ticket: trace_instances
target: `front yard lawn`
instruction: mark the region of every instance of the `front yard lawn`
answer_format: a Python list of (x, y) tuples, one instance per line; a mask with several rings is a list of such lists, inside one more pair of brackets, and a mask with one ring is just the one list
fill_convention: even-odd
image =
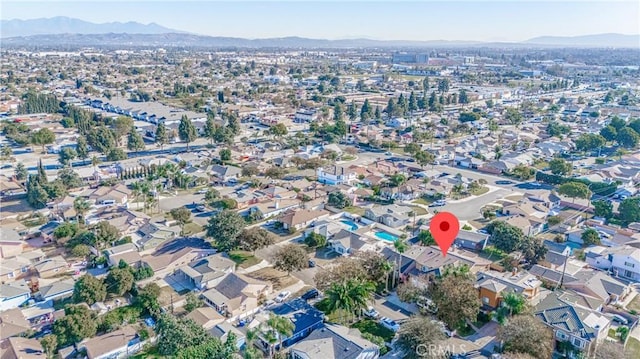
[(413, 203), (425, 205), (430, 205), (434, 200), (427, 199), (423, 197), (416, 199), (413, 202)]
[(229, 258), (233, 260), (239, 267), (243, 268), (247, 268), (252, 266), (261, 262), (261, 259), (254, 256), (251, 252), (243, 251), (230, 251), (229, 254)]
[(471, 190), (468, 192), (472, 195), (480, 196), (489, 192), (489, 188), (484, 186), (473, 190)]
[(196, 223), (192, 222), (190, 223), (186, 223), (184, 227), (184, 235), (186, 236), (196, 234), (202, 232), (203, 228), (199, 225)]
[(417, 216), (427, 215), (428, 213), (428, 211), (426, 209), (419, 206), (411, 206), (412, 210), (415, 214)]
[(391, 342), (395, 335), (393, 331), (384, 327), (376, 321), (368, 319), (364, 319), (360, 321), (353, 324), (352, 327), (358, 329), (362, 333), (369, 333), (376, 336), (383, 338), (387, 342)]

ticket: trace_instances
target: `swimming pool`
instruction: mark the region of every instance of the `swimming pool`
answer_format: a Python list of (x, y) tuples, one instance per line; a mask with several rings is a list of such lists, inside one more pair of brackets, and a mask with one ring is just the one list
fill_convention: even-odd
[(375, 236), (384, 241), (390, 242), (394, 242), (400, 238), (387, 232), (380, 230), (375, 232)]
[(356, 223), (350, 220), (341, 220), (341, 223), (343, 223), (349, 226), (351, 226), (351, 230), (353, 231), (358, 229), (360, 227)]

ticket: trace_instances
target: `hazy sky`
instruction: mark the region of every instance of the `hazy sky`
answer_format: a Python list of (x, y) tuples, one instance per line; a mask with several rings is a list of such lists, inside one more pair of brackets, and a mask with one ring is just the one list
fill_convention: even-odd
[(335, 39), (361, 37), (376, 39), (439, 40), (519, 41), (542, 35), (568, 36), (604, 33), (640, 34), (640, 0), (589, 1), (522, 1), (518, 0), (488, 1), (475, 0), (459, 1), (408, 1), (398, 0), (376, 1), (242, 1), (121, 1), (98, 1), (90, 0), (62, 2), (58, 1), (2, 1), (0, 6), (1, 19), (27, 19), (58, 16), (68, 16), (94, 22), (135, 21), (146, 23), (154, 22), (166, 27), (205, 35), (256, 38), (294, 36)]

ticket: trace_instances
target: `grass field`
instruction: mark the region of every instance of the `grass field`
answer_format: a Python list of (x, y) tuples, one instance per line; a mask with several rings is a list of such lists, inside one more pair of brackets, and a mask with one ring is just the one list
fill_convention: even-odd
[(251, 253), (246, 251), (233, 251), (229, 253), (229, 258), (233, 260), (239, 267), (243, 268), (247, 268), (259, 263), (262, 260), (256, 257)]
[(352, 214), (356, 214), (362, 216), (364, 215), (365, 211), (365, 209), (361, 207), (349, 206), (347, 207), (345, 207), (344, 210), (345, 211)]
[(633, 353), (640, 353), (640, 341), (634, 338), (629, 338), (627, 342), (626, 348), (628, 352)]
[(634, 310), (638, 313), (640, 313), (640, 294), (636, 294), (635, 298), (627, 305), (627, 309), (630, 310)]

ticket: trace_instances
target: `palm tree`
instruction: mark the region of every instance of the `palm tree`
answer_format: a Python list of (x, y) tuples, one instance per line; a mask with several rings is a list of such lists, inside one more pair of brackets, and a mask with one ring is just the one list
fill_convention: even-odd
[(335, 283), (332, 283), (331, 287), (325, 293), (329, 303), (328, 308), (330, 312), (342, 311), (349, 314), (351, 316), (356, 313), (360, 315), (362, 310), (366, 309), (372, 298), (373, 293), (375, 290), (375, 286), (372, 282), (355, 279), (350, 279)]
[(77, 217), (81, 217), (82, 221), (81, 222), (78, 218), (78, 224), (83, 227), (84, 219), (84, 214), (89, 210), (90, 206), (90, 204), (85, 199), (81, 197), (77, 197), (74, 201), (74, 209), (77, 213)]
[(389, 289), (389, 274), (391, 274), (393, 272), (394, 266), (391, 262), (387, 261), (384, 261), (382, 268), (384, 270), (385, 274), (385, 279), (386, 277), (385, 284), (385, 289), (388, 293)]
[(510, 292), (505, 294), (502, 301), (503, 306), (508, 309), (510, 316), (516, 315), (523, 312), (526, 308), (526, 299), (522, 295)]
[(263, 358), (259, 351), (254, 345), (255, 341), (258, 337), (258, 330), (251, 329), (246, 332), (245, 338), (245, 348), (243, 356), (244, 359), (256, 359)]
[(267, 343), (269, 347), (269, 358), (273, 357), (274, 350), (273, 350), (275, 345), (278, 341), (278, 337), (276, 333), (272, 328), (267, 328), (269, 329), (264, 330), (262, 334), (263, 334), (263, 338)]
[[(398, 254), (396, 257), (396, 264), (395, 266), (398, 272), (397, 277), (400, 278), (400, 263), (402, 255), (406, 250), (407, 246), (403, 239), (398, 239), (394, 241), (394, 247), (396, 251)], [(395, 289), (396, 283), (396, 276), (394, 273), (392, 287), (394, 287)]]
[[(98, 157), (94, 155), (91, 160), (92, 165), (94, 170), (94, 177), (95, 175), (97, 165), (101, 162), (99, 158)], [(96, 183), (98, 179), (96, 176)]]
[(282, 316), (277, 316), (272, 313), (267, 321), (267, 325), (276, 333), (279, 340), (279, 351), (283, 350), (283, 338), (288, 337), (292, 335), (295, 328), (294, 324), (289, 318)]

